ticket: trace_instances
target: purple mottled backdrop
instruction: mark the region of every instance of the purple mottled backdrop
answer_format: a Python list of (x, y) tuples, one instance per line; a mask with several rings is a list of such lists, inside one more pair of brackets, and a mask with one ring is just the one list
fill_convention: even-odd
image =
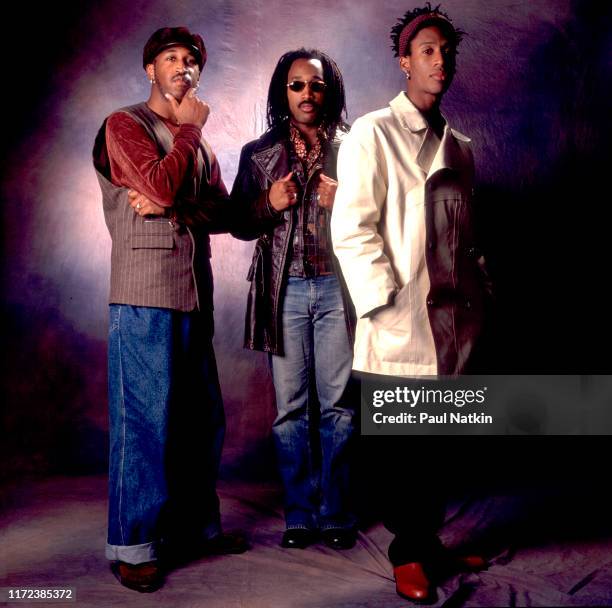
[[(0, 455), (6, 477), (26, 473), (84, 473), (104, 471), (107, 449), (105, 344), (110, 243), (102, 215), (101, 198), (90, 160), (93, 139), (104, 117), (116, 108), (146, 99), (149, 85), (141, 66), (141, 48), (152, 31), (164, 25), (184, 25), (204, 35), (209, 56), (199, 93), (213, 108), (204, 132), (219, 157), (226, 184), (232, 186), (241, 147), (264, 130), (266, 88), (279, 55), (301, 45), (322, 48), (337, 61), (345, 77), (349, 121), (386, 103), (405, 85), (387, 38), (391, 25), (414, 2), (234, 0), (160, 2), (156, 0), (106, 1), (86, 3), (69, 2), (37, 9), (13, 6), (5, 19), (5, 28), (16, 35), (5, 60), (2, 208), (3, 212), (4, 434)], [(580, 336), (593, 334), (585, 319), (606, 317), (599, 291), (605, 271), (586, 274), (587, 256), (580, 240), (583, 217), (594, 240), (598, 214), (611, 198), (603, 184), (610, 154), (611, 26), (609, 2), (558, 0), (448, 0), (442, 6), (468, 34), (460, 48), (458, 74), (443, 107), (453, 125), (473, 138), (478, 174), (478, 197), (484, 240), (498, 292), (498, 317), (491, 337), (490, 370), (572, 373), (610, 369), (609, 361), (596, 357), (609, 350)], [(253, 245), (224, 236), (213, 237), (216, 319), (216, 348), (229, 421), (224, 470), (246, 476), (270, 471), (269, 425), (273, 415), (273, 398), (264, 355), (241, 350), (247, 269)], [(582, 300), (594, 314), (585, 315)]]

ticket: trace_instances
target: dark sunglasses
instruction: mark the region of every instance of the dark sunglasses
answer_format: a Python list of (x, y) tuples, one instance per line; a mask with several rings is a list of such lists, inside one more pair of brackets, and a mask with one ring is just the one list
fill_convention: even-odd
[(326, 83), (319, 80), (315, 80), (307, 82), (298, 80), (294, 80), (286, 85), (292, 91), (297, 93), (302, 91), (308, 85), (310, 89), (313, 93), (323, 93), (326, 87)]

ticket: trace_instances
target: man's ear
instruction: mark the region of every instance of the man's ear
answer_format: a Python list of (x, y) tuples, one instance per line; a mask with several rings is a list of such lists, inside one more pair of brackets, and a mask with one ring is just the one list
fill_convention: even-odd
[(410, 72), (410, 56), (399, 57), (399, 65), (401, 70), (407, 74)]
[(145, 69), (147, 76), (148, 79), (153, 83), (155, 80), (155, 73), (154, 64), (150, 63), (152, 64), (147, 64)]

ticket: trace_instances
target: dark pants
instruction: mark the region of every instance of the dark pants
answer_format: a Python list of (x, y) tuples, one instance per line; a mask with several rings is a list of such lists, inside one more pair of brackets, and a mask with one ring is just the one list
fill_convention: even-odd
[[(359, 433), (356, 448), (356, 458), (355, 469), (361, 472), (361, 487), (357, 488), (357, 501), (363, 505), (362, 519), (382, 519), (385, 527), (395, 535), (388, 549), (390, 562), (395, 566), (413, 562), (435, 562), (442, 548), (437, 533), (444, 523), (445, 509), (445, 496), (442, 490), (444, 473), (448, 471), (447, 453), (443, 437), (421, 436), (367, 436)], [(358, 372), (353, 374), (355, 385), (359, 387), (362, 379), (368, 377)], [(355, 421), (360, 427), (360, 414)]]
[(388, 549), (389, 559), (394, 566), (412, 562), (433, 562), (442, 548), (437, 533), (444, 521), (445, 510), (444, 497), (440, 489), (440, 480), (437, 474), (434, 457), (429, 453), (427, 442), (432, 443), (432, 437), (405, 437), (388, 436), (384, 437), (361, 437), (369, 453), (377, 454), (377, 459), (380, 464), (380, 487), (381, 515), (385, 527), (395, 535)]

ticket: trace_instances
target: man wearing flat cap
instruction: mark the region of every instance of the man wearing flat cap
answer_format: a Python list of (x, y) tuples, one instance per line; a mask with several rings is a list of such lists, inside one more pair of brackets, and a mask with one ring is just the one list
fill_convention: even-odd
[(163, 583), (160, 552), (182, 561), (201, 552), (238, 553), (247, 549), (245, 539), (222, 533), (216, 485), (225, 425), (224, 413), (212, 343), (213, 311), (209, 233), (227, 230), (228, 196), (215, 155), (201, 134), (210, 108), (194, 94), (207, 57), (203, 39), (182, 26), (157, 29), (144, 46), (143, 65), (151, 85), (148, 101), (112, 112), (100, 129), (94, 149), (94, 164), (102, 191), (105, 220), (112, 238), (108, 370), (110, 431), (109, 522), (106, 556), (113, 561), (113, 571), (123, 585), (141, 592), (155, 591)]
[[(440, 377), (470, 373), (482, 328), (488, 285), (483, 260), (475, 244), (472, 203), (473, 162), (469, 138), (449, 127), (439, 105), (455, 74), (457, 47), (463, 35), (443, 12), (427, 5), (407, 12), (391, 30), (393, 48), (406, 79), (406, 88), (385, 108), (358, 118), (341, 146), (338, 159), (338, 188), (331, 224), (333, 245), (356, 309), (357, 321), (353, 368), (360, 373), (401, 377)], [(431, 581), (436, 567), (447, 556), (436, 534), (444, 515), (440, 499), (435, 499), (435, 471), (431, 470), (431, 440), (425, 447), (427, 455), (419, 460), (419, 438), (386, 437), (367, 438), (371, 452), (375, 444), (386, 491), (384, 523), (395, 535), (389, 550), (399, 594), (414, 601), (435, 601), (435, 591)], [(486, 566), (482, 557), (465, 555), (453, 562), (462, 567), (478, 568)]]

